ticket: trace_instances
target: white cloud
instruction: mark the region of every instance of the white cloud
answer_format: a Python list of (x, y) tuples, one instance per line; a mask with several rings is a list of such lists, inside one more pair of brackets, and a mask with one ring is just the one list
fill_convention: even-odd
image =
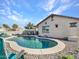
[(3, 7), (2, 10), (4, 10), (6, 15), (11, 15), (11, 9), (8, 5), (7, 6), (4, 2), (1, 7)]
[(17, 15), (10, 15), (6, 17), (10, 20), (13, 20), (15, 24), (16, 23), (20, 25), (20, 26), (24, 26), (29, 22), (31, 21), (26, 18), (22, 17), (21, 17)]
[[(63, 5), (67, 5), (71, 4), (71, 0), (44, 0), (46, 1), (42, 4), (41, 8), (46, 11), (49, 12), (50, 12), (55, 8), (53, 7), (57, 7), (55, 6), (60, 3), (61, 5), (58, 6), (62, 7), (60, 6)], [(63, 8), (64, 8), (64, 7), (63, 6)]]
[(8, 18), (16, 21), (19, 21), (19, 17), (14, 15), (9, 15), (11, 16), (7, 16)]
[(42, 8), (43, 9), (46, 11), (51, 11), (55, 6), (58, 0), (47, 0), (45, 1), (47, 2), (43, 3)]
[(59, 0), (64, 4), (69, 4), (71, 1), (72, 0)]
[(66, 6), (61, 6), (55, 10), (54, 9), (53, 14), (60, 14), (66, 10), (68, 9), (69, 5), (64, 5)]
[(48, 13), (50, 14), (52, 13), (55, 14), (60, 14), (69, 9), (75, 4), (73, 3), (66, 5), (62, 5), (60, 6), (52, 12)]
[(22, 15), (16, 11), (14, 10), (13, 9), (12, 14), (22, 17), (24, 16)]
[[(15, 10), (11, 9), (11, 5), (15, 5), (15, 2), (12, 0), (5, 0), (3, 4), (0, 5), (0, 7), (4, 7), (1, 9), (0, 10), (0, 16), (1, 14), (2, 18), (7, 18), (8, 20), (12, 20), (17, 23), (20, 24), (24, 24), (30, 21), (26, 18), (22, 16), (24, 15), (22, 15), (18, 12)], [(4, 16), (2, 16), (2, 15), (3, 15)]]
[(16, 11), (14, 9), (13, 11), (10, 16), (9, 14), (7, 17), (9, 20), (12, 20), (21, 25), (23, 25), (29, 22), (31, 22), (26, 18), (22, 16), (24, 15), (22, 15)]
[(1, 14), (5, 15), (5, 13), (6, 15), (5, 10), (0, 10), (0, 14)]
[(9, 0), (4, 0), (4, 1), (6, 5), (10, 5), (10, 4)]
[[(17, 0), (17, 2), (15, 2), (15, 0), (4, 0), (2, 4), (0, 4), (0, 15), (3, 20), (12, 20), (13, 22), (12, 23), (17, 23), (18, 25), (22, 26), (22, 27), (25, 26), (28, 22), (32, 22), (27, 17), (25, 17), (22, 15), (22, 11), (18, 12), (18, 10), (14, 10), (14, 8), (16, 8), (17, 7), (17, 9), (20, 9), (22, 7), (26, 9), (26, 8), (31, 8), (32, 11), (31, 5), (26, 0)], [(23, 2), (23, 3), (22, 2)], [(21, 3), (22, 3), (22, 4)], [(7, 22), (8, 23), (8, 22)]]
[(10, 19), (21, 23), (24, 23), (28, 21), (28, 19), (23, 17), (21, 14), (15, 11), (14, 10), (12, 14), (7, 16), (9, 20)]
[(16, 5), (15, 0), (5, 0), (8, 5)]
[(78, 3), (74, 6), (79, 6), (79, 3)]

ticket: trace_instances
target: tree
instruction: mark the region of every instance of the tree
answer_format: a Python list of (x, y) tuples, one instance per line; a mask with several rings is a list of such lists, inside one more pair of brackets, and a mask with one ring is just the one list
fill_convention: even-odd
[(1, 25), (0, 28), (2, 28)]
[(34, 25), (30, 22), (27, 24), (28, 25), (24, 27), (27, 29), (33, 29)]
[(12, 27), (13, 30), (15, 31), (18, 27), (18, 25), (17, 24), (13, 24)]
[(11, 29), (10, 28), (7, 24), (3, 24), (3, 27), (7, 30)]

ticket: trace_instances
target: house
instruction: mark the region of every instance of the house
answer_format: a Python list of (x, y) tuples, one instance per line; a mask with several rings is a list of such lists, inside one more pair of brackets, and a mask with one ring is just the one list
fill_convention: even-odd
[(53, 14), (50, 15), (44, 19), (44, 20), (37, 24), (38, 32), (40, 36), (45, 36), (57, 38), (63, 38), (71, 36), (79, 36), (79, 18), (72, 17), (59, 15)]
[(36, 27), (37, 26), (33, 26), (33, 28), (31, 29), (27, 29), (29, 28), (25, 29), (25, 32), (24, 30), (23, 34), (28, 35), (36, 35), (37, 34)]
[(14, 33), (14, 35), (17, 34), (23, 34), (21, 33), (25, 30), (23, 28), (19, 27), (15, 30), (7, 31), (7, 34), (13, 35)]
[(0, 27), (0, 32), (6, 32), (6, 30), (2, 27)]
[(16, 34), (20, 34), (25, 30), (20, 27), (17, 28), (16, 31), (10, 30), (12, 29), (8, 30), (6, 28), (2, 27), (0, 29), (1, 34), (2, 33), (7, 33), (9, 35)]

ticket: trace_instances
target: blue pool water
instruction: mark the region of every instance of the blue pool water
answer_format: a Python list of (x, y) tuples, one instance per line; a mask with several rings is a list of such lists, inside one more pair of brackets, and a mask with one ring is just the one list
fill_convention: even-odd
[[(4, 42), (2, 38), (0, 38), (0, 59), (7, 59), (8, 56), (8, 59), (16, 59), (15, 57), (17, 56), (15, 54), (13, 55), (13, 53), (12, 52), (10, 52), (10, 50), (7, 51), (7, 53), (5, 53), (5, 50), (4, 50), (5, 48), (4, 48)], [(7, 54), (7, 55), (6, 55)]]
[(0, 38), (0, 59), (7, 59), (6, 54), (4, 48), (4, 43), (2, 38)]
[(16, 54), (12, 52), (12, 51), (7, 49), (7, 55), (8, 59), (16, 59)]
[(53, 47), (57, 45), (57, 42), (56, 42), (52, 40), (42, 38), (38, 38), (33, 36), (27, 36), (23, 37), (18, 37), (10, 39), (12, 41), (18, 42), (17, 43), (17, 44), (23, 47), (28, 48), (41, 49), (45, 48), (49, 48)]

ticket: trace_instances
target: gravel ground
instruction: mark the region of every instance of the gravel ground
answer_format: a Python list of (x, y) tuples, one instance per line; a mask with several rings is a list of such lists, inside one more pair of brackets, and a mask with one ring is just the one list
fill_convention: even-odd
[(65, 43), (66, 46), (64, 50), (59, 52), (55, 54), (45, 55), (36, 55), (38, 56), (34, 55), (27, 55), (29, 54), (25, 55), (25, 59), (61, 59), (61, 56), (70, 54), (71, 52), (75, 57), (75, 59), (79, 59), (79, 53), (77, 54), (73, 53), (75, 52), (75, 49), (77, 49), (79, 45), (78, 41), (74, 40), (76, 41), (68, 41), (60, 40)]

